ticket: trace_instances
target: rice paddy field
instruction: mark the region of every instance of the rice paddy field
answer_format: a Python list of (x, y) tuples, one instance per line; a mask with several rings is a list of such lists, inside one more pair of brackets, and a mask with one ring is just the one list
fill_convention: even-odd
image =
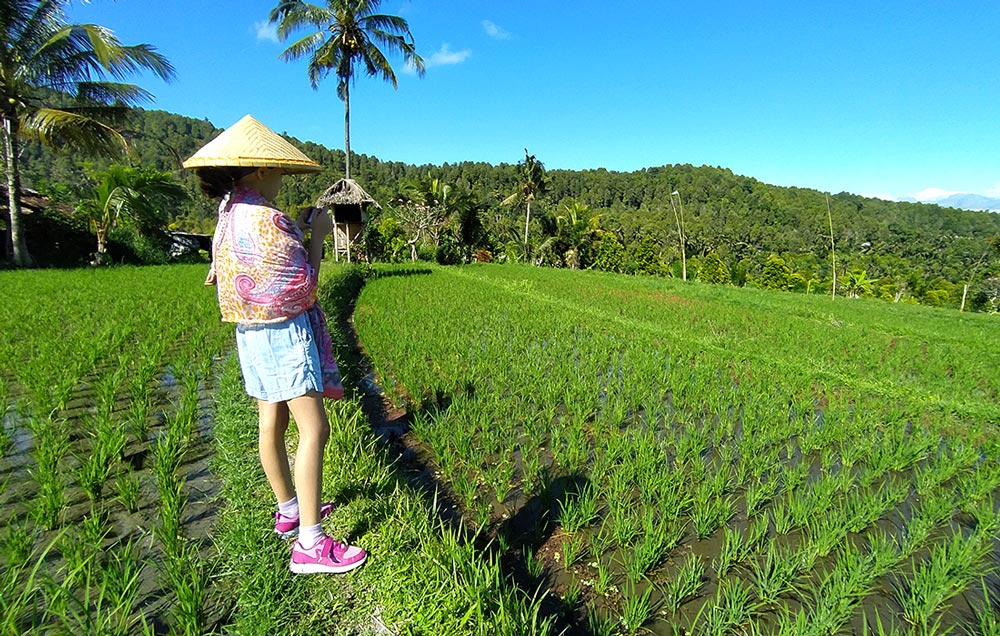
[(100, 270), (3, 272), (0, 277), (6, 300), (0, 307), (0, 421), (0, 634), (203, 634), (222, 619), (225, 605), (212, 598), (208, 522), (216, 501), (207, 466), (215, 448), (209, 437), (214, 370), (232, 335), (220, 322), (211, 289), (203, 287), (204, 266)]
[(507, 561), (509, 575), (527, 590), (538, 585), (562, 600), (570, 633), (611, 634), (1000, 634), (1000, 586), (997, 579), (1000, 477), (1000, 358), (995, 317), (880, 303), (681, 283), (677, 281), (511, 266), (473, 266), (447, 269), (381, 269), (362, 291), (353, 316), (360, 339), (390, 400), (409, 410), (413, 451), (431, 465), (470, 528), (488, 538)]
[(344, 577), (294, 577), (287, 572), (288, 547), (271, 533), (273, 500), (256, 456), (256, 409), (242, 388), (230, 327), (219, 322), (214, 290), (203, 286), (204, 266), (0, 273), (7, 298), (0, 311), (0, 634), (482, 634), (999, 634), (1000, 361), (995, 316), (584, 272), (491, 265), (456, 267), (326, 268), (321, 291), (350, 395), (327, 406), (332, 428), (324, 471), (324, 497), (337, 503), (325, 529), (369, 549), (369, 563)]

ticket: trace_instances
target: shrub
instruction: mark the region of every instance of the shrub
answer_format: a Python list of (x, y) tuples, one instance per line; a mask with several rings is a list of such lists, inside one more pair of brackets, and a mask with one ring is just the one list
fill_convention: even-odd
[(707, 283), (728, 285), (731, 281), (729, 269), (717, 254), (711, 252), (704, 258), (699, 271), (699, 280)]
[(594, 265), (595, 268), (603, 271), (619, 273), (624, 273), (626, 269), (625, 250), (623, 245), (614, 234), (607, 233), (602, 236), (598, 244), (597, 255)]
[(765, 289), (784, 290), (790, 290), (790, 278), (792, 273), (783, 258), (772, 253), (768, 258), (760, 277), (757, 281), (758, 286)]

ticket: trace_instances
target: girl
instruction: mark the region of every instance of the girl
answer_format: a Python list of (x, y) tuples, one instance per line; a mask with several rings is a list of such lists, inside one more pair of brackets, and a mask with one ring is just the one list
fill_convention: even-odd
[[(333, 505), (320, 503), (323, 452), (330, 433), (322, 398), (341, 398), (343, 394), (323, 314), (315, 298), (324, 237), (333, 229), (331, 217), (323, 210), (308, 209), (295, 221), (270, 205), (280, 189), (283, 174), (319, 171), (320, 166), (248, 114), (184, 162), (184, 167), (195, 169), (205, 195), (221, 198), (218, 223), (213, 241), (213, 263), (206, 284), (216, 284), (223, 321), (236, 323), (237, 348), (247, 393), (257, 399), (259, 418), (259, 453), (262, 466), (278, 503), (274, 530), (281, 538), (299, 537), (293, 544), (290, 568), (294, 573), (343, 573), (363, 564), (366, 551), (334, 540), (323, 532), (320, 520), (331, 512)], [(284, 438), (292, 414), (299, 430), (293, 484)], [(313, 233), (308, 249), (303, 244), (303, 231), (308, 226)]]

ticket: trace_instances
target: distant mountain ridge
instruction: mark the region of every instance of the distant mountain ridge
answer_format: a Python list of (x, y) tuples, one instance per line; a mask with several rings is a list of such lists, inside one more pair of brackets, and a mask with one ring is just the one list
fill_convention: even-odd
[(977, 194), (959, 193), (942, 198), (932, 200), (927, 202), (945, 207), (949, 207), (975, 211), (983, 211), (1000, 212), (1000, 198), (992, 198)]

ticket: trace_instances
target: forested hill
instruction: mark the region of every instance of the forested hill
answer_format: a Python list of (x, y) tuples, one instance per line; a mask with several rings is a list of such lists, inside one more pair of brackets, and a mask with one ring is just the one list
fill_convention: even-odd
[[(540, 233), (553, 233), (554, 219), (569, 198), (588, 205), (599, 215), (602, 228), (615, 233), (627, 249), (643, 242), (654, 245), (665, 261), (672, 262), (677, 255), (677, 228), (670, 193), (678, 190), (686, 227), (687, 255), (695, 259), (713, 252), (734, 268), (741, 268), (753, 277), (771, 253), (782, 255), (793, 269), (822, 280), (829, 275), (830, 233), (826, 194), (815, 190), (773, 186), (723, 168), (685, 165), (655, 167), (627, 173), (603, 170), (549, 170), (547, 193), (533, 208)], [(912, 291), (997, 274), (997, 255), (989, 241), (1000, 234), (1000, 214), (960, 210), (919, 203), (891, 202), (844, 193), (828, 197), (839, 268), (864, 268), (870, 278), (902, 280)], [(418, 166), (361, 155), (352, 161), (353, 176), (389, 211), (405, 183), (430, 177), (469, 191), (478, 202), (490, 247), (497, 248), (523, 231), (523, 209), (500, 204), (518, 188), (517, 155), (510, 164), (463, 163)], [(175, 171), (194, 192), (197, 181), (178, 164), (218, 132), (212, 123), (159, 111), (140, 111), (135, 128), (133, 164)], [(84, 159), (66, 154), (53, 154), (32, 143), (24, 148), (25, 184), (69, 204), (88, 183)], [(287, 178), (278, 204), (288, 209), (309, 203), (343, 174), (343, 151), (288, 138), (326, 168), (322, 174)], [(194, 203), (172, 215), (176, 226), (209, 232), (215, 215), (211, 203), (197, 195)], [(108, 162), (90, 160), (92, 169), (104, 167)]]

